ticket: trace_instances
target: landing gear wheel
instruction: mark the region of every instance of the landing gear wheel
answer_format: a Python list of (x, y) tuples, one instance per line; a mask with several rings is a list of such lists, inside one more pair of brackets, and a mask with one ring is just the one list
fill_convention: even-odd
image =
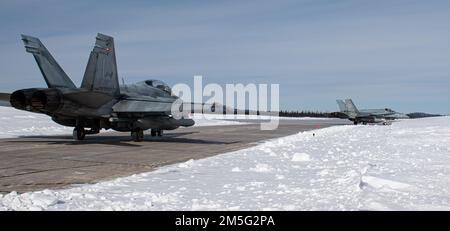
[(85, 127), (75, 127), (73, 131), (73, 139), (76, 140), (84, 140), (86, 133), (85, 129), (83, 128)]
[(354, 125), (357, 125), (359, 123), (356, 121), (354, 121)]
[(142, 141), (144, 138), (144, 133), (142, 129), (137, 129), (133, 131), (132, 130), (131, 134), (133, 141), (138, 142)]
[(163, 134), (163, 130), (161, 129), (151, 129), (151, 136), (153, 137), (158, 136), (162, 136)]

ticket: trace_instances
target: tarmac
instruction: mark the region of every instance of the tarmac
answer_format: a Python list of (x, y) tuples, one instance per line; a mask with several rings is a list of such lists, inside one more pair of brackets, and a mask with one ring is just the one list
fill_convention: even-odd
[(159, 167), (195, 159), (200, 159), (253, 146), (265, 140), (291, 135), (299, 132), (345, 124), (349, 124), (347, 120), (332, 119), (328, 120), (281, 120), (278, 129), (269, 131), (262, 131), (257, 121), (245, 121), (253, 124), (183, 128), (165, 132), (163, 137), (153, 137), (146, 135), (144, 142), (133, 142), (128, 133), (110, 132), (101, 132), (100, 134), (87, 136), (84, 141), (74, 141), (71, 135), (51, 136), (29, 136), (7, 139), (0, 139), (0, 193), (36, 191), (51, 188), (63, 188), (81, 184), (94, 183), (154, 170)]

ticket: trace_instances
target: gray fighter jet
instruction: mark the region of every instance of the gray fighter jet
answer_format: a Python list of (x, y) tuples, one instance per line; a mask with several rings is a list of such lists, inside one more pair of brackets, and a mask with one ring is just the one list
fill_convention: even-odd
[(48, 88), (34, 88), (17, 90), (11, 94), (0, 94), (0, 101), (9, 101), (10, 105), (17, 109), (49, 115), (56, 123), (66, 126), (74, 127), (73, 136), (75, 140), (83, 140), (86, 134), (97, 134), (102, 129), (111, 129), (123, 132), (130, 132), (134, 142), (143, 140), (145, 130), (151, 129), (151, 136), (161, 136), (164, 130), (171, 130), (183, 126), (194, 126), (194, 120), (184, 117), (175, 119), (171, 113), (172, 104), (180, 98), (171, 94), (171, 88), (160, 80), (148, 80), (130, 85), (119, 85), (115, 52), (114, 41), (112, 37), (101, 34), (97, 34), (95, 45), (90, 55), (80, 88), (75, 85), (51, 55), (38, 38), (22, 35), (26, 51), (33, 55), (46, 82)]
[(391, 120), (400, 119), (405, 119), (409, 118), (407, 115), (400, 113), (388, 108), (380, 109), (366, 109), (358, 110), (357, 108), (351, 99), (346, 99), (345, 101), (341, 100), (336, 100), (339, 107), (341, 113), (343, 114), (356, 125), (360, 123), (365, 124), (371, 123), (382, 124), (386, 125), (389, 124)]

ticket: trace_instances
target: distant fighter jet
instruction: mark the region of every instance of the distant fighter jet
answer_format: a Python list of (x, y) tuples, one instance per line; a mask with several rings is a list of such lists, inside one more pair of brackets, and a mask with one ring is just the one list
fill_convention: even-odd
[(97, 134), (102, 129), (111, 129), (123, 132), (130, 132), (134, 142), (143, 140), (145, 130), (151, 129), (151, 136), (161, 136), (164, 130), (171, 130), (183, 126), (194, 126), (194, 120), (187, 118), (175, 119), (171, 113), (172, 103), (180, 98), (171, 94), (171, 88), (166, 84), (158, 80), (148, 80), (129, 85), (119, 86), (114, 44), (113, 37), (101, 34), (97, 34), (95, 45), (90, 55), (81, 85), (78, 89), (37, 37), (22, 35), (26, 51), (33, 55), (49, 88), (34, 88), (18, 90), (10, 94), (0, 93), (0, 101), (9, 101), (10, 105), (17, 109), (49, 115), (56, 123), (66, 126), (74, 127), (73, 136), (75, 140), (83, 140), (86, 134)]
[(373, 123), (378, 123), (386, 125), (390, 123), (389, 120), (401, 119), (405, 119), (409, 118), (407, 115), (400, 113), (388, 108), (382, 109), (366, 109), (358, 110), (357, 108), (351, 99), (346, 99), (345, 101), (341, 100), (336, 100), (342, 114), (343, 114), (356, 125), (360, 123), (364, 124)]

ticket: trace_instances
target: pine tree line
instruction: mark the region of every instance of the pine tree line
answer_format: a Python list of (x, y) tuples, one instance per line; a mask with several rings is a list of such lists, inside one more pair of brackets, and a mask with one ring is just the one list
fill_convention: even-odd
[(323, 112), (315, 111), (310, 111), (306, 110), (300, 111), (292, 111), (282, 110), (279, 112), (279, 116), (284, 117), (309, 117), (328, 118), (334, 118), (338, 116), (334, 113)]

